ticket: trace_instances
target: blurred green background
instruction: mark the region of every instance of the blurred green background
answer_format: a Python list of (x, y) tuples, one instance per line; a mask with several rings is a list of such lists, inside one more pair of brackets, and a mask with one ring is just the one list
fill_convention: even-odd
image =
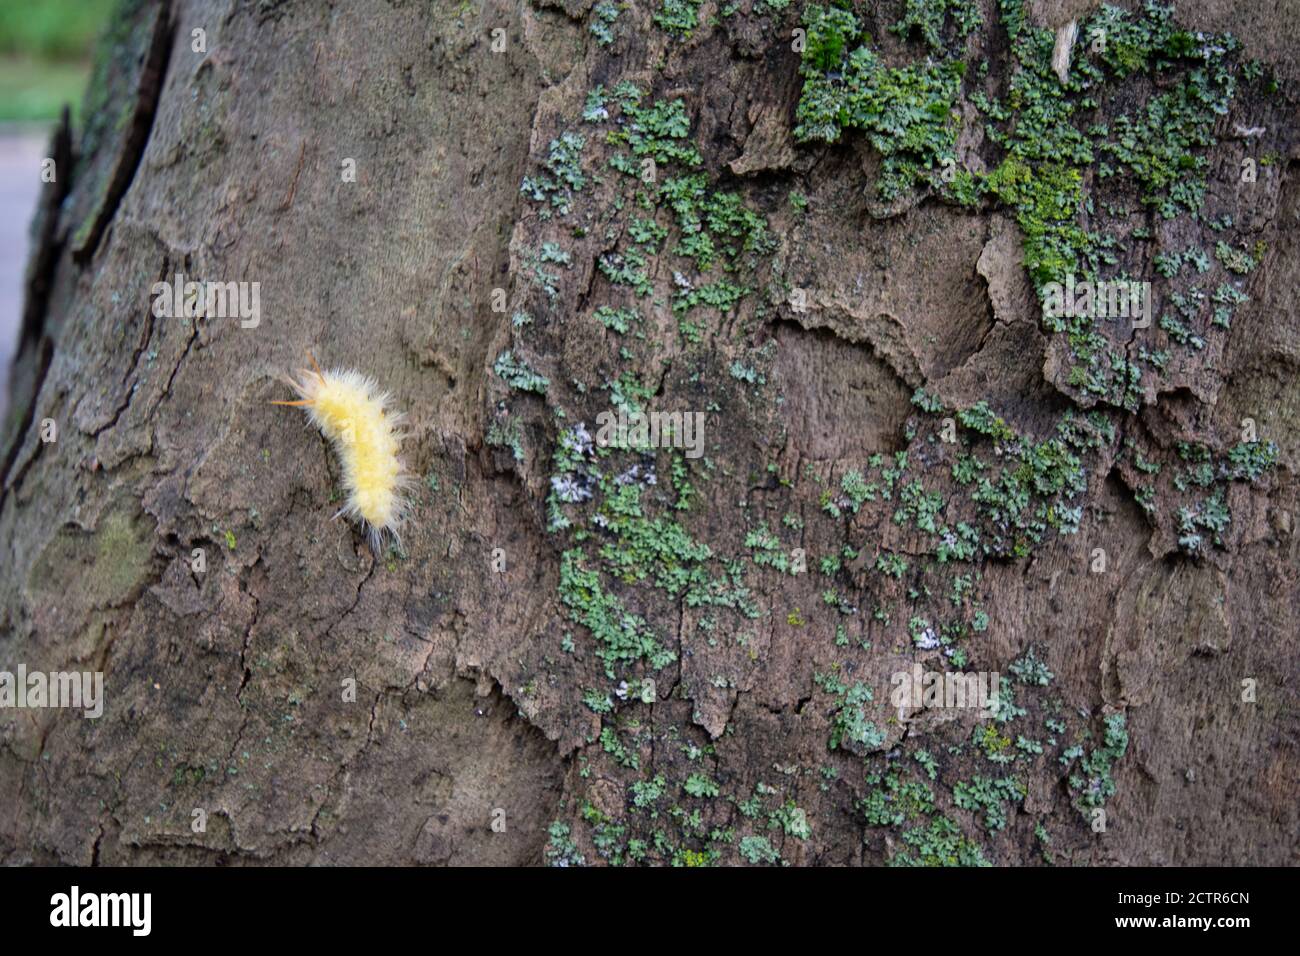
[(65, 103), (71, 105), (75, 117), (79, 112), (90, 73), (93, 49), (98, 36), (107, 23), (118, 0), (0, 0), (0, 416), (4, 413), (8, 397), (8, 375), (18, 333), (24, 289), (23, 271), (29, 254), (28, 226), (42, 185), (42, 160), (47, 154), (50, 124), (56, 121)]
[(75, 117), (79, 109), (90, 70), (91, 56), (96, 40), (117, 0), (0, 0), (0, 122), (42, 122), (56, 119), (64, 103), (70, 103)]

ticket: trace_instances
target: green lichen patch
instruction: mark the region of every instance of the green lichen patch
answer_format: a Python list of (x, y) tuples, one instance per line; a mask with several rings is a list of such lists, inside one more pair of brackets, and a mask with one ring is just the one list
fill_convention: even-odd
[[(797, 140), (836, 143), (847, 131), (862, 131), (883, 159), (876, 190), (887, 201), (925, 190), (965, 207), (992, 204), (1012, 209), (1022, 234), (1025, 267), (1044, 304), (1043, 322), (1066, 356), (1055, 385), (1087, 407), (1101, 402), (1133, 411), (1181, 367), (1178, 351), (1203, 351), (1229, 324), (1246, 292), (1231, 280), (1248, 275), (1259, 255), (1207, 230), (1234, 231), (1230, 216), (1207, 215), (1207, 176), (1220, 145), (1215, 131), (1249, 86), (1264, 91), (1233, 37), (1190, 32), (1177, 26), (1171, 8), (1150, 1), (1135, 13), (1108, 6), (1081, 20), (1064, 82), (1051, 67), (1055, 36), (1030, 24), (1020, 0), (999, 0), (997, 23), (968, 49), (943, 41), (943, 29), (963, 38), (978, 26), (962, 5), (936, 0), (910, 0), (893, 32), (925, 42), (931, 57), (902, 65), (887, 65), (851, 9), (810, 4), (803, 14), (808, 36), (800, 67), (803, 83), (794, 132)], [(1161, 236), (1187, 233), (1188, 229), (1150, 228), (1151, 220), (1185, 222), (1205, 239), (1191, 253), (1206, 270), (1216, 259), (1223, 272), (1209, 288), (1162, 273), (1158, 278), (1127, 273), (1154, 255), (1168, 262)], [(1065, 282), (1084, 286), (1149, 283), (1144, 306), (1114, 297), (1099, 306), (1092, 298), (1062, 315), (1055, 297)], [(968, 164), (955, 154), (963, 100), (982, 114), (986, 141), (996, 147)], [(1003, 96), (986, 76), (987, 58), (998, 42), (997, 29), (1010, 41), (1013, 68)], [(1136, 350), (1128, 348), (1134, 329), (1151, 327)], [(1176, 310), (1159, 310), (1162, 288)]]
[(846, 130), (861, 130), (884, 159), (878, 188), (881, 199), (892, 200), (915, 185), (937, 182), (942, 166), (955, 164), (959, 124), (954, 110), (965, 66), (960, 61), (925, 62), (899, 68), (888, 67), (878, 53), (867, 44), (857, 18), (847, 10), (808, 5), (802, 19), (808, 35), (800, 69), (805, 83), (796, 114), (795, 138), (801, 141), (837, 142)]

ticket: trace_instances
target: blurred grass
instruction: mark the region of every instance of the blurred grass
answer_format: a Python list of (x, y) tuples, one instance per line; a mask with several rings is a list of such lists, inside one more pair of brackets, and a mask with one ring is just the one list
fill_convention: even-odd
[(116, 0), (0, 0), (0, 54), (16, 54), (44, 60), (77, 60), (88, 61), (93, 44)]
[(78, 112), (90, 69), (92, 51), (97, 37), (115, 5), (116, 0), (0, 0), (0, 122), (50, 121), (56, 119), (64, 103), (72, 104), (74, 115)]
[(89, 72), (89, 63), (40, 61), (4, 56), (0, 60), (0, 122), (48, 121), (56, 119), (64, 103), (72, 104), (74, 115), (78, 112)]

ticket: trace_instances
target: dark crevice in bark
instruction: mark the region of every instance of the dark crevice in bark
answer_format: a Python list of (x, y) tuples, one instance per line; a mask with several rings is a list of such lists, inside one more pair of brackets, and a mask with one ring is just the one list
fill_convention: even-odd
[(120, 203), (135, 177), (151, 134), (168, 63), (174, 27), (171, 5), (167, 4), (159, 12), (155, 19), (139, 81), (129, 130), (122, 142), (118, 159), (87, 231), (73, 246), (73, 257), (81, 265), (93, 259), (105, 230), (115, 215)]
[(51, 139), (50, 158), (54, 160), (55, 180), (46, 186), (36, 218), (32, 257), (28, 265), (25, 290), (26, 300), (21, 325), (19, 353), (23, 352), (27, 344), (36, 340), (42, 333), (56, 266), (64, 245), (58, 237), (59, 209), (71, 189), (73, 170), (70, 117), (70, 110), (65, 105), (60, 122)]
[[(56, 270), (65, 244), (58, 238), (59, 211), (71, 188), (73, 167), (69, 110), (65, 106), (60, 123), (51, 138), (50, 157), (54, 160), (55, 180), (48, 184), (40, 200), (33, 228), (33, 252), (27, 268), (24, 293), (25, 302), (16, 352), (12, 362), (10, 400), (15, 408), (22, 407), (23, 413), (14, 432), (6, 437), (9, 442), (0, 469), (0, 506), (10, 485), (8, 478), (22, 444), (21, 438), (30, 429), (35, 413), (36, 397), (39, 393), (50, 364), (52, 345), (44, 332)], [(23, 396), (18, 395), (19, 382), (27, 378), (17, 373), (30, 362), (36, 366)]]
[(11, 438), (11, 444), (7, 452), (3, 466), (0, 470), (0, 507), (2, 507), (9, 490), (21, 483), (23, 477), (39, 454), (29, 456), (12, 480), (9, 474), (23, 444), (21, 437), (28, 432), (34, 419), (36, 404), (36, 398), (50, 366), (53, 355), (53, 344), (50, 339), (42, 336), (37, 347), (39, 351), (34, 359), (36, 368), (33, 380), (34, 384), (21, 422)]

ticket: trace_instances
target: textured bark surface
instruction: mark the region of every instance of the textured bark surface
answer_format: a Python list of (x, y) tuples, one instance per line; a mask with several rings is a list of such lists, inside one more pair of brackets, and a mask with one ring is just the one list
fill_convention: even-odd
[[(619, 861), (878, 865), (919, 848), (869, 810), (894, 768), (937, 765), (916, 777), (988, 862), (1100, 864), (1297, 863), (1297, 463), (1300, 459), (1300, 150), (1295, 6), (1207, 1), (1178, 10), (1188, 30), (1233, 31), (1278, 77), (1276, 96), (1238, 98), (1209, 150), (1208, 205), (1234, 217), (1237, 239), (1266, 250), (1230, 325), (1202, 350), (1179, 355), (1133, 410), (1089, 405), (1070, 384), (1060, 338), (1044, 333), (1015, 215), (988, 202), (971, 209), (920, 191), (886, 207), (873, 190), (881, 158), (859, 134), (832, 145), (795, 142), (799, 6), (725, 16), (709, 1), (688, 41), (655, 25), (656, 4), (628, 4), (601, 46), (591, 4), (135, 0), (104, 40), (83, 129), (55, 137), (61, 171), (38, 212), (0, 490), (0, 670), (103, 670), (107, 697), (100, 720), (61, 710), (0, 709), (0, 862), (526, 864)], [(1115, 433), (1085, 455), (1078, 532), (1048, 535), (1027, 553), (936, 566), (928, 534), (895, 518), (914, 479), (941, 498), (943, 526), (977, 519), (951, 468), (962, 449), (997, 463), (996, 443), (962, 428), (958, 447), (938, 437), (944, 418), (983, 401), (1018, 434), (1046, 441), (1066, 411), (1102, 410)], [(666, 206), (638, 208), (635, 182), (607, 165), (627, 127), (612, 97), (620, 82), (636, 83), (646, 106), (680, 99), (709, 189), (732, 192), (765, 220), (771, 247), (728, 262), (745, 293), (731, 309), (673, 313), (674, 298), (706, 281), (673, 253), (679, 230)], [(268, 404), (307, 354), (374, 375), (411, 421), (402, 457), (418, 483), (400, 547), (373, 556), (360, 530), (338, 519), (339, 464), (297, 412)], [(1055, 677), (1015, 684), (1022, 716), (1004, 727), (971, 711), (896, 712), (888, 700), (892, 673), (945, 664), (916, 632), (955, 614), (964, 624), (965, 670), (1003, 673), (1031, 649)], [(1180, 551), (1178, 505), (1143, 511), (1139, 460), (1162, 463), (1161, 495), (1181, 466), (1180, 441), (1227, 455), (1248, 417), (1278, 456), (1260, 480), (1223, 483), (1230, 520), (1219, 547)], [(565, 453), (565, 435), (618, 403), (706, 412), (705, 456)], [(173, 276), (261, 283), (261, 323), (155, 318), (149, 289)], [(564, 572), (589, 569), (673, 658), (634, 654), (609, 667)], [(1099, 833), (1067, 750), (1096, 751), (1117, 714), (1128, 736)], [(607, 529), (615, 474), (640, 491), (643, 513), (709, 547), (706, 559)], [(845, 476), (907, 451), (909, 465), (892, 498), (848, 506)], [(644, 298), (611, 277), (630, 260), (639, 215), (669, 231), (644, 257)], [(1267, 128), (1258, 183), (1239, 185), (1237, 124)], [(1023, 792), (997, 802), (1006, 823), (990, 827), (970, 781), (1011, 776)], [(888, 33), (903, 3), (862, 9), (869, 31), (904, 63), (903, 40)], [(993, 5), (983, 4), (992, 82), (1012, 69)], [(595, 500), (556, 504), (553, 477), (608, 478)], [(548, 379), (544, 392), (511, 387), (497, 370), (503, 351)], [(581, 187), (561, 181), (554, 142), (581, 134)], [(698, 603), (664, 580), (683, 570), (705, 574), (717, 603)], [(1029, 19), (1052, 30), (1093, 5), (1036, 3)], [(963, 160), (994, 164), (978, 118), (966, 118)], [(637, 308), (641, 316), (622, 336), (594, 318), (598, 306)], [(753, 558), (803, 550), (808, 573), (790, 574)], [(583, 118), (597, 85), (609, 97), (606, 117)], [(880, 735), (843, 733), (856, 708)], [(875, 570), (889, 553), (909, 561), (898, 578)], [(519, 188), (526, 178), (551, 180), (540, 203)], [(1016, 737), (1056, 740), (1039, 754), (1014, 747)], [(1169, 244), (1220, 238), (1200, 226)], [(942, 407), (930, 414), (912, 398), (919, 387)], [(693, 489), (683, 508), (677, 462)]]

